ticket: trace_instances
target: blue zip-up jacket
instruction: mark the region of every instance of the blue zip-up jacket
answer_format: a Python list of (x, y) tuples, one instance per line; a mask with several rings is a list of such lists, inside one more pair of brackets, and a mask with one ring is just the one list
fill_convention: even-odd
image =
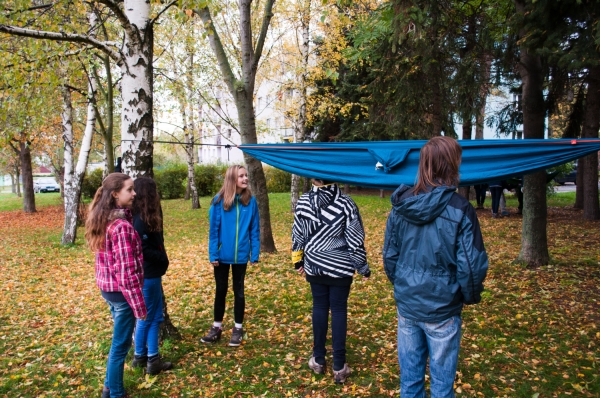
[(260, 229), (259, 214), (256, 200), (253, 196), (246, 207), (239, 200), (240, 196), (236, 195), (230, 211), (225, 211), (222, 199), (218, 204), (214, 198), (209, 210), (209, 219), (210, 223), (209, 236), (209, 262), (217, 261), (228, 264), (244, 264), (249, 261), (258, 263), (260, 248)]
[(432, 191), (414, 196), (412, 187), (401, 185), (391, 197), (393, 208), (388, 218), (383, 249), (384, 270), (394, 286), (394, 295), (400, 315), (417, 322), (439, 322), (461, 313), (463, 304), (474, 304), (480, 301), (488, 266), (488, 259), (485, 250), (478, 220), (473, 206), (462, 196), (455, 192), (456, 188), (447, 186), (435, 187)]

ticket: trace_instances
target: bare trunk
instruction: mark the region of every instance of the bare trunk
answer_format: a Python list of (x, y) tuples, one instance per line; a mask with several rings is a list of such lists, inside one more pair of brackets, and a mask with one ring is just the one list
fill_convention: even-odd
[(122, 72), (122, 98), (121, 147), (123, 172), (134, 178), (142, 176), (153, 177), (153, 171), (153, 75), (153, 27), (150, 21), (150, 2), (145, 0), (125, 0), (124, 11), (130, 23), (129, 28), (125, 30), (125, 44), (123, 50), (123, 60), (120, 65)]
[(577, 209), (583, 209), (584, 204), (583, 179), (583, 171), (579, 168), (583, 166), (583, 161), (584, 157), (577, 160), (578, 166), (576, 176), (576, 190), (574, 208)]
[(194, 54), (192, 46), (187, 46), (188, 60), (189, 62), (186, 73), (186, 88), (184, 92), (187, 94), (185, 104), (188, 110), (187, 122), (185, 128), (185, 134), (186, 148), (188, 167), (188, 185), (192, 201), (191, 209), (199, 209), (200, 207), (198, 192), (195, 181), (194, 168), (194, 152), (195, 132), (196, 126), (193, 105), (195, 103), (194, 98), (193, 72), (194, 66)]
[(36, 212), (35, 199), (33, 187), (32, 162), (30, 149), (28, 142), (19, 142), (19, 154), (21, 171), (21, 175), (23, 182), (23, 211), (27, 213), (32, 213)]
[(96, 122), (96, 111), (94, 105), (96, 92), (97, 82), (94, 76), (90, 76), (90, 83), (88, 86), (88, 99), (86, 125), (80, 148), (77, 164), (74, 163), (74, 150), (72, 120), (73, 109), (71, 103), (71, 94), (69, 89), (63, 87), (63, 111), (62, 115), (64, 148), (64, 199), (65, 215), (63, 233), (61, 240), (62, 245), (74, 244), (77, 236), (77, 227), (80, 211), (81, 190), (91, 148), (91, 144)]
[(21, 197), (21, 192), (20, 177), (20, 167), (16, 165), (15, 170), (16, 181), (15, 184), (15, 192), (17, 195), (17, 197)]
[[(524, 185), (522, 233), (522, 245), (518, 260), (523, 262), (530, 266), (540, 266), (549, 263), (549, 255), (547, 239), (547, 213), (546, 190), (546, 172), (540, 172), (524, 176)], [(522, 46), (518, 68), (522, 81), (523, 101), (523, 131), (525, 139), (544, 139), (544, 132), (545, 109), (543, 94), (543, 78), (541, 61), (540, 57), (530, 53), (527, 47)], [(515, 0), (516, 11), (524, 15), (525, 6), (522, 0)], [(525, 36), (526, 31), (520, 32), (521, 37)]]
[[(301, 28), (302, 42), (300, 46), (300, 51), (302, 59), (302, 70), (304, 71), (301, 76), (300, 97), (300, 101), (297, 121), (294, 125), (294, 141), (298, 143), (304, 142), (305, 138), (305, 132), (307, 117), (307, 75), (309, 68), (309, 54), (310, 32), (311, 6), (311, 0), (307, 0), (300, 18), (301, 24)], [(292, 175), (291, 186), (291, 211), (294, 212), (299, 198), (301, 194), (302, 177), (296, 175)]]
[[(472, 121), (470, 117), (466, 117), (463, 119), (462, 130), (462, 139), (465, 140), (471, 140), (472, 132)], [(460, 187), (458, 190), (459, 194), (466, 198), (468, 201), (469, 199), (470, 189), (470, 185), (465, 187)]]
[(430, 133), (432, 137), (441, 135), (442, 127), (442, 105), (441, 90), (439, 85), (439, 81), (433, 76), (432, 89), (432, 129)]
[[(582, 171), (583, 189), (583, 218), (587, 220), (596, 220), (600, 219), (600, 213), (598, 191), (598, 154), (594, 153), (581, 159), (578, 165), (578, 173)], [(588, 88), (586, 98), (585, 111), (582, 132), (582, 138), (598, 138), (598, 133), (600, 126), (600, 66), (595, 66), (589, 69), (588, 82)]]
[(483, 57), (484, 61), (484, 69), (482, 79), (482, 84), (480, 87), (479, 98), (480, 96), (480, 107), (476, 115), (476, 126), (475, 139), (483, 139), (485, 115), (485, 110), (487, 101), (487, 97), (489, 93), (490, 84), (489, 80), (491, 75), (491, 68), (493, 59), (493, 55), (489, 54), (485, 54)]

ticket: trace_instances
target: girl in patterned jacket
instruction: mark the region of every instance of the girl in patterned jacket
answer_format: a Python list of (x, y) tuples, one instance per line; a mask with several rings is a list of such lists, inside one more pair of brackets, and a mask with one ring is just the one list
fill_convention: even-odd
[(123, 173), (112, 173), (107, 176), (94, 196), (86, 222), (86, 230), (85, 237), (89, 246), (96, 254), (96, 283), (100, 290), (110, 309), (114, 324), (112, 342), (108, 358), (106, 373), (102, 394), (103, 398), (126, 397), (123, 380), (125, 358), (131, 346), (134, 327), (137, 319), (145, 320), (147, 312), (142, 291), (144, 278), (142, 249), (140, 239), (132, 224), (132, 215), (130, 209), (135, 196), (132, 179)]
[(333, 373), (335, 384), (344, 383), (351, 371), (346, 361), (347, 308), (350, 289), (355, 271), (367, 279), (370, 275), (364, 244), (365, 235), (362, 222), (357, 206), (350, 197), (342, 193), (336, 184), (325, 181), (313, 179), (313, 187), (311, 191), (301, 196), (296, 206), (292, 234), (292, 260), (297, 271), (310, 283), (313, 300), (312, 318), (313, 330), (313, 353), (307, 365), (317, 374), (324, 374), (326, 366), (325, 357), (326, 353), (325, 346), (330, 309), (332, 317)]

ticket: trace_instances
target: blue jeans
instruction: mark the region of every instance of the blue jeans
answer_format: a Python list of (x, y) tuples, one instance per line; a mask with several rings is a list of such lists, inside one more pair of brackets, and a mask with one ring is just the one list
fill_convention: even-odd
[(112, 342), (107, 363), (106, 374), (104, 384), (110, 391), (110, 398), (121, 397), (125, 395), (125, 391), (123, 381), (124, 366), (125, 360), (132, 343), (132, 335), (136, 321), (133, 311), (127, 302), (113, 302), (107, 301), (110, 309), (114, 324)]
[(159, 354), (159, 332), (160, 324), (164, 321), (163, 314), (163, 301), (161, 277), (156, 278), (145, 279), (143, 289), (144, 300), (147, 308), (147, 315), (146, 320), (137, 320), (135, 332), (135, 348), (134, 353), (138, 356), (153, 356)]
[(341, 370), (346, 362), (347, 308), (348, 299), (350, 291), (350, 286), (332, 286), (314, 283), (310, 283), (313, 297), (313, 310), (312, 319), (314, 343), (313, 348), (313, 356), (320, 361), (325, 358), (326, 352), (325, 346), (328, 328), (329, 314), (330, 308), (332, 317), (331, 327), (332, 331), (333, 365), (335, 370)]
[(400, 368), (400, 394), (402, 398), (409, 398), (413, 397), (422, 398), (426, 397), (424, 383), (427, 360), (429, 356), (431, 398), (438, 398), (455, 397), (453, 386), (456, 373), (461, 336), (462, 318), (457, 315), (438, 323), (432, 323), (418, 322), (407, 319), (398, 314), (398, 353)]

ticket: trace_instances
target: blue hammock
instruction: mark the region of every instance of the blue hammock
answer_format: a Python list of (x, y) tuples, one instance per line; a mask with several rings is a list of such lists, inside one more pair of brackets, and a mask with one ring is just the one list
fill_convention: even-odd
[[(373, 188), (394, 189), (401, 184), (414, 185), (417, 173), (420, 149), (427, 141), (423, 140), (410, 140), (406, 141), (330, 143), (274, 144), (247, 144), (238, 146), (242, 151), (267, 164), (297, 175)], [(468, 140), (458, 141), (463, 149), (462, 161), (460, 169), (461, 185), (466, 186), (517, 177), (554, 167), (596, 152), (600, 151), (600, 139), (565, 139), (549, 140)]]

